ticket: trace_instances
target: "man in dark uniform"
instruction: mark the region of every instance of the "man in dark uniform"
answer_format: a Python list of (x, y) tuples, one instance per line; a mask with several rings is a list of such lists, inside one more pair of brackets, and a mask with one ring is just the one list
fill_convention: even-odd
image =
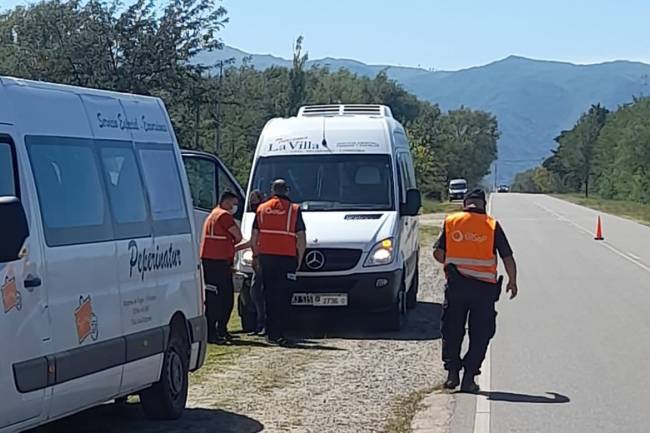
[[(495, 304), (500, 296), (502, 277), (497, 278), (497, 251), (503, 262), (509, 279), (507, 287), (511, 299), (518, 295), (517, 270), (511, 247), (499, 223), (486, 214), (486, 197), (484, 191), (476, 188), (465, 196), (463, 212), (453, 213), (447, 217), (441, 234), (434, 247), (434, 258), (445, 266), (447, 280), (442, 319), (442, 335), (443, 341), (442, 356), (448, 378), (444, 385), (447, 389), (455, 389), (460, 383), (459, 371), (463, 368), (464, 372), (461, 390), (468, 392), (478, 392), (479, 388), (474, 379), (480, 372), (480, 368), (486, 354), (490, 340), (494, 336), (496, 329), (496, 317)], [(460, 356), (461, 348), (465, 333), (465, 325), (469, 320), (469, 349), (462, 360)]]
[(285, 331), (288, 309), (290, 304), (291, 288), (296, 279), (296, 273), (303, 258), (306, 246), (305, 226), (299, 205), (292, 203), (287, 194), (289, 190), (285, 181), (277, 178), (272, 185), (272, 197), (258, 207), (253, 225), (251, 245), (255, 259), (259, 260), (262, 275), (267, 314), (267, 339), (270, 343), (284, 345), (288, 343), (286, 339)]

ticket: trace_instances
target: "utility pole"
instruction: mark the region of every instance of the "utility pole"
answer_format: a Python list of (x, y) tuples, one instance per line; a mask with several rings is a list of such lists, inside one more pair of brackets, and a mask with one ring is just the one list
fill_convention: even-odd
[(195, 107), (195, 128), (194, 147), (197, 151), (199, 148), (199, 132), (200, 110), (200, 103), (196, 87), (196, 84), (193, 88), (193, 96)]
[(220, 139), (221, 131), (221, 106), (220, 101), (223, 82), (223, 59), (219, 63), (219, 84), (216, 101), (216, 110), (215, 114), (216, 120), (215, 143), (215, 150), (218, 156), (221, 148), (221, 137)]

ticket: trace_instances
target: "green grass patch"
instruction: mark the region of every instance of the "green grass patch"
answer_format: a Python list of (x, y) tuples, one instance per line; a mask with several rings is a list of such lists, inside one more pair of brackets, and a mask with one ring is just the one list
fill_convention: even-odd
[[(252, 342), (255, 339), (259, 340), (259, 337), (251, 337), (241, 334), (242, 330), (241, 320), (237, 312), (237, 294), (235, 295), (235, 307), (229, 321), (228, 330), (232, 333), (240, 333), (236, 336), (238, 341), (233, 344), (227, 345), (222, 345), (208, 344), (208, 349), (205, 362), (202, 368), (190, 375), (190, 384), (200, 383), (206, 376), (210, 375), (217, 374), (236, 362), (237, 358), (249, 352), (254, 346), (246, 343)], [(238, 342), (244, 344), (237, 344)]]
[(429, 199), (423, 197), (422, 206), (422, 214), (431, 213), (446, 213), (444, 214), (455, 212), (462, 210), (462, 201), (446, 202), (442, 202)]
[(434, 391), (434, 387), (428, 389), (418, 390), (402, 398), (398, 399), (394, 405), (391, 415), (382, 431), (384, 433), (412, 433), (412, 421), (418, 411), (422, 409), (422, 400), (429, 394)]
[(555, 197), (583, 206), (620, 216), (646, 225), (650, 225), (650, 204), (646, 204), (624, 200), (609, 200), (596, 197), (584, 198), (586, 197), (576, 194), (554, 194)]
[(420, 225), (419, 230), (419, 235), (421, 240), (425, 240), (430, 241), (426, 243), (433, 243), (438, 237), (442, 227), (430, 225)]

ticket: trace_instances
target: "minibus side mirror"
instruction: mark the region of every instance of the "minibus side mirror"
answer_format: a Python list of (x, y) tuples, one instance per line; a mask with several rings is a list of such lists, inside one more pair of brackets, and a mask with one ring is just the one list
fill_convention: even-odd
[(417, 189), (409, 189), (406, 194), (406, 202), (401, 205), (400, 213), (405, 216), (417, 216), (421, 207), (421, 192)]
[(29, 229), (25, 212), (19, 199), (11, 195), (6, 197), (0, 197), (0, 233), (0, 239), (3, 239), (0, 243), (0, 263), (5, 263), (18, 260), (25, 241), (29, 235)]

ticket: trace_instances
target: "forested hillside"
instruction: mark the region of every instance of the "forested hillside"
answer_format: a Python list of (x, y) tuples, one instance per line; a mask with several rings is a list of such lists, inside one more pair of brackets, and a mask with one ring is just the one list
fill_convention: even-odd
[(246, 181), (257, 138), (266, 121), (273, 117), (295, 115), (300, 105), (322, 103), (379, 103), (389, 105), (397, 118), (407, 127), (416, 159), (417, 173), (423, 192), (432, 197), (440, 196), (449, 178), (464, 177), (473, 183), (479, 182), (489, 171), (490, 165), (497, 155), (496, 143), (499, 136), (496, 118), (489, 113), (462, 108), (444, 113), (437, 105), (419, 99), (382, 73), (372, 77), (355, 75), (347, 70), (331, 71), (323, 67), (306, 68), (307, 56), (301, 37), (296, 42), (292, 62), (288, 67), (273, 66), (259, 71), (245, 61), (236, 65), (200, 63), (207, 53), (223, 48), (218, 32), (227, 24), (227, 11), (215, 0), (170, 0), (162, 10), (151, 1), (141, 0), (129, 7), (120, 6), (119, 2), (50, 0), (27, 7), (20, 7), (0, 15), (0, 74), (38, 80), (158, 96), (165, 101), (182, 147), (217, 153), (232, 169), (242, 183)]

